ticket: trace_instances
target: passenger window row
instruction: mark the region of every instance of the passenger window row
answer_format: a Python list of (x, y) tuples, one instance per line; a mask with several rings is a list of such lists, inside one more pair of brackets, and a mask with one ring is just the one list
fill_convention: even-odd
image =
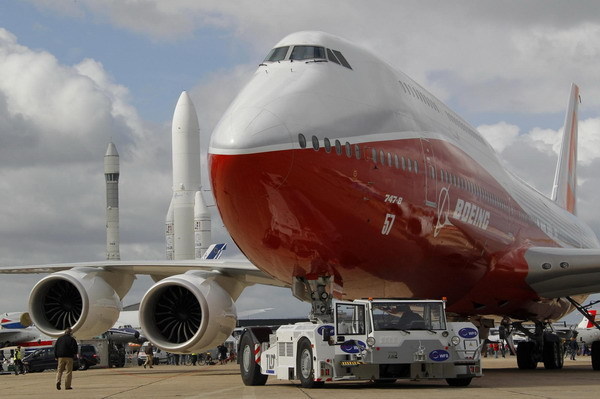
[(376, 148), (371, 148), (371, 159), (376, 165), (378, 162), (382, 165), (386, 165), (390, 167), (394, 167), (399, 170), (400, 168), (404, 171), (408, 170), (409, 172), (418, 173), (419, 169), (418, 162), (407, 157), (401, 156), (400, 157), (396, 154), (387, 153), (382, 150), (378, 152)]
[(436, 111), (441, 112), (437, 106), (434, 101), (429, 98), (429, 97), (413, 86), (400, 80), (398, 80), (405, 93), (413, 96), (413, 97), (418, 99), (431, 108)]
[[(439, 170), (439, 178), (440, 182), (450, 184), (467, 191), (480, 198), (491, 205), (506, 212), (524, 222), (534, 224), (551, 237), (558, 238), (561, 236), (561, 231), (555, 226), (550, 223), (545, 222), (520, 210), (510, 206), (508, 202), (469, 180), (465, 178), (442, 169)], [(569, 242), (567, 237), (565, 242)], [(432, 177), (434, 172), (432, 170)]]
[(329, 61), (345, 67), (349, 69), (353, 69), (350, 64), (340, 51), (322, 47), (321, 46), (299, 45), (294, 46), (284, 46), (272, 49), (268, 54), (261, 65), (265, 65), (264, 62), (278, 62), (286, 60), (292, 61), (297, 60), (309, 60), (305, 62), (325, 62)]
[[(409, 172), (418, 173), (419, 169), (418, 161), (402, 156), (400, 156), (371, 147), (365, 147), (363, 150), (358, 144), (352, 145), (348, 142), (342, 143), (337, 139), (332, 143), (329, 138), (323, 138), (323, 147), (326, 153), (330, 153), (334, 150), (337, 155), (345, 155), (349, 158), (355, 157), (357, 159), (361, 159), (363, 156), (368, 159), (366, 150), (370, 148), (370, 159), (376, 164), (386, 165), (397, 169), (408, 170)], [(313, 150), (318, 151), (321, 149), (319, 138), (314, 135), (310, 138)], [(307, 140), (303, 133), (300, 133), (297, 138), (301, 149), (307, 148)]]
[(461, 189), (469, 192), (474, 195), (479, 197), (490, 204), (496, 207), (504, 210), (508, 212), (510, 207), (506, 201), (471, 181), (459, 175), (440, 169), (439, 174), (439, 178), (440, 182), (450, 184)]

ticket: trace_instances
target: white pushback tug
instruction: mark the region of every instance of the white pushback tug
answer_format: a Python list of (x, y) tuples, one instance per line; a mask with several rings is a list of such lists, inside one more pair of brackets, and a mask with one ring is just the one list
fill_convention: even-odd
[(308, 388), (321, 386), (327, 381), (352, 380), (370, 380), (378, 382), (389, 382), (399, 379), (423, 380), (430, 379), (445, 379), (450, 386), (468, 386), (473, 378), (482, 376), (481, 361), (481, 344), (477, 328), (471, 322), (447, 322), (445, 311), (445, 300), (372, 300), (347, 301), (333, 300), (331, 304), (333, 316), (332, 322), (307, 322), (281, 326), (274, 334), (267, 328), (261, 327), (249, 328), (242, 335), (238, 351), (242, 379), (246, 385), (264, 385), (269, 375), (284, 380), (300, 380), (302, 386)]

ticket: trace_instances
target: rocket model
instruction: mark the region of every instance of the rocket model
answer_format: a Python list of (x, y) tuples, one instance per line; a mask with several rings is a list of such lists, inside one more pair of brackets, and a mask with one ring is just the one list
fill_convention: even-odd
[(107, 260), (120, 260), (119, 243), (119, 223), (118, 186), (120, 169), (119, 164), (119, 156), (116, 148), (114, 144), (110, 141), (104, 159), (104, 170), (106, 185), (106, 217), (107, 239)]
[(166, 220), (166, 237), (167, 259), (188, 259), (201, 258), (210, 243), (210, 214), (200, 191), (201, 187), (200, 138), (198, 120), (195, 108), (187, 92), (183, 91), (180, 96), (174, 111), (172, 125), (172, 140), (173, 194)]

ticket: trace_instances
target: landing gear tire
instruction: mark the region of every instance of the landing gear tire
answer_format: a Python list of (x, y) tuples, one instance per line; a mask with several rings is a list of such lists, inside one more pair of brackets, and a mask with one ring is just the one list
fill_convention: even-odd
[(314, 372), (313, 351), (310, 342), (306, 339), (302, 339), (299, 343), (298, 349), (297, 368), (297, 373), (303, 388), (313, 388), (322, 387), (325, 383), (322, 381), (314, 381)]
[(446, 378), (446, 382), (447, 382), (449, 386), (458, 387), (465, 387), (469, 385), (471, 383), (472, 379), (471, 377), (467, 378)]
[(535, 358), (535, 342), (529, 341), (519, 343), (517, 350), (517, 360), (518, 368), (526, 370), (532, 370), (537, 368), (537, 361)]
[(544, 344), (543, 355), (543, 360), (545, 369), (562, 369), (563, 365), (563, 348), (560, 342), (550, 342), (546, 341)]
[(269, 376), (261, 374), (260, 366), (255, 362), (254, 347), (254, 343), (249, 331), (243, 334), (240, 343), (240, 353), (241, 357), (240, 362), (240, 369), (243, 382), (247, 386), (260, 386), (266, 384), (268, 377)]
[(591, 351), (592, 363), (593, 370), (600, 370), (600, 341), (596, 341), (592, 343)]

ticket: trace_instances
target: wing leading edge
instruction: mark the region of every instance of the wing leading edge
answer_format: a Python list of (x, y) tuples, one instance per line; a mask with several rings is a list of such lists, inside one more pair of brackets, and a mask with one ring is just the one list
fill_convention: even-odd
[(600, 292), (600, 249), (594, 249), (531, 247), (526, 251), (524, 256), (529, 268), (526, 281), (541, 297), (554, 298), (584, 294), (588, 294)]
[(189, 271), (202, 271), (218, 273), (237, 279), (247, 285), (259, 284), (282, 287), (287, 286), (263, 272), (248, 261), (244, 260), (235, 261), (231, 260), (197, 260), (116, 261), (103, 261), (72, 263), (0, 267), (0, 274), (37, 274), (50, 273), (77, 268), (96, 268), (114, 272), (121, 272), (127, 274), (149, 275), (159, 279), (185, 273)]

